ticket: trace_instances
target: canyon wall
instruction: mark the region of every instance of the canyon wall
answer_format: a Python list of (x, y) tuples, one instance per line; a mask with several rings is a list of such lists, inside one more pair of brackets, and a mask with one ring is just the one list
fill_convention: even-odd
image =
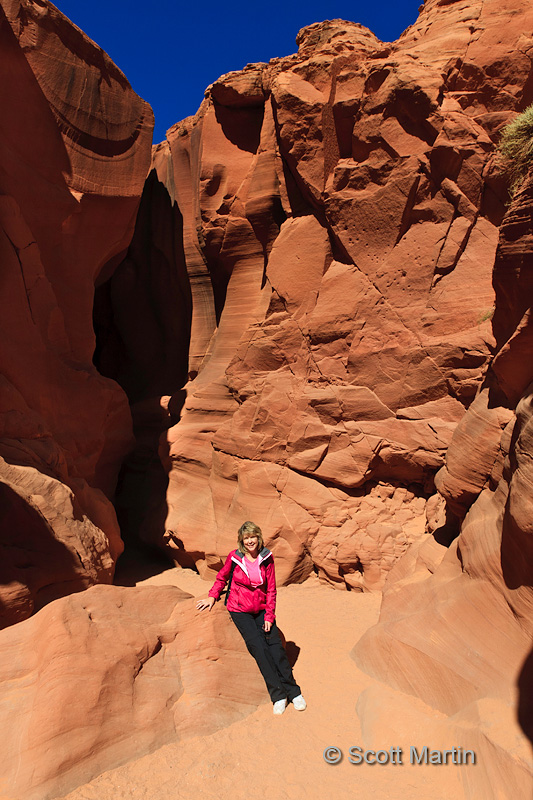
[[(533, 545), (532, 442), (533, 386), (531, 305), (533, 300), (533, 181), (530, 177), (515, 197), (503, 221), (494, 269), (496, 307), (493, 322), (498, 347), (482, 388), (456, 430), (436, 483), (447, 504), (463, 517), (460, 535), (447, 550), (431, 539), (415, 547), (392, 569), (384, 591), (380, 622), (359, 640), (353, 654), (357, 664), (399, 691), (379, 697), (374, 691), (359, 699), (359, 709), (368, 737), (383, 746), (402, 718), (404, 734), (425, 725), (428, 737), (446, 736), (474, 750), (485, 769), (471, 774), (468, 797), (527, 797), (532, 785), (531, 744), (533, 740)], [(417, 695), (429, 708), (413, 716), (408, 710), (413, 699), (406, 695)], [(436, 723), (435, 711), (444, 715)]]
[(126, 396), (117, 384), (101, 376), (92, 363), (95, 341), (92, 316), (95, 288), (122, 259), (133, 234), (138, 206), (149, 166), (153, 118), (152, 109), (133, 92), (124, 76), (99, 47), (46, 1), (2, 0), (0, 6), (1, 114), (0, 125), (0, 244), (2, 271), (2, 313), (0, 317), (0, 627), (22, 620), (52, 599), (98, 582), (110, 582), (122, 542), (111, 498), (122, 461), (133, 443), (131, 418)]
[[(353, 652), (358, 664), (391, 687), (362, 697), (358, 706), (366, 737), (382, 746), (403, 719), (437, 737), (451, 732), (491, 765), (468, 790), (472, 798), (521, 791), (530, 777), (531, 701), (531, 410), (530, 327), (533, 188), (528, 182), (506, 214), (507, 184), (496, 155), (499, 130), (533, 100), (533, 10), (526, 0), (472, 2), (427, 0), (416, 23), (394, 44), (381, 43), (363, 26), (338, 20), (310, 25), (298, 34), (299, 53), (223, 76), (210, 87), (197, 114), (175, 125), (149, 157), (153, 114), (103, 52), (45, 0), (0, 0), (3, 117), (0, 121), (0, 207), (3, 295), (0, 354), (0, 509), (1, 541), (0, 620), (4, 642), (0, 707), (4, 720), (17, 731), (19, 770), (6, 747), (3, 789), (24, 798), (51, 796), (174, 737), (230, 722), (260, 703), (242, 646), (210, 621), (192, 625), (186, 597), (167, 586), (143, 590), (89, 585), (110, 582), (122, 544), (111, 499), (123, 465), (116, 503), (123, 528), (211, 579), (245, 518), (258, 522), (276, 555), (280, 582), (302, 581), (313, 570), (338, 589), (385, 590), (381, 619)], [(233, 674), (246, 684), (250, 704), (237, 703)]]
[[(169, 479), (157, 516), (148, 516), (138, 530), (144, 539), (165, 548), (180, 564), (196, 567), (209, 579), (233, 544), (238, 526), (249, 517), (262, 525), (278, 560), (281, 581), (301, 581), (314, 569), (335, 587), (362, 590), (380, 589), (390, 568), (411, 544), (439, 525), (444, 509), (435, 493), (434, 474), (442, 467), (453, 433), (480, 389), (494, 345), (492, 267), (508, 190), (494, 154), (500, 128), (533, 99), (530, 51), (531, 8), (524, 2), (447, 3), (426, 2), (418, 21), (394, 44), (384, 44), (362, 26), (337, 20), (309, 26), (298, 34), (298, 54), (225, 75), (210, 87), (197, 114), (169, 129), (166, 141), (154, 149), (153, 170), (182, 214), (183, 248), (192, 298), (189, 380), (180, 421), (163, 437), (160, 454)], [(459, 530), (460, 513), (448, 504), (448, 542)], [(494, 414), (491, 423), (501, 430), (508, 418)]]

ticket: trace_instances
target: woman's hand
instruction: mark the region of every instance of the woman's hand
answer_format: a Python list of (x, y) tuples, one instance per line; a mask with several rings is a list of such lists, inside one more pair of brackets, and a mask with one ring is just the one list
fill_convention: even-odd
[(211, 610), (215, 602), (215, 597), (207, 597), (207, 598), (199, 600), (196, 605), (197, 610), (204, 610), (206, 609)]
[(265, 619), (263, 626), (263, 630), (266, 632), (270, 632), (272, 624), (270, 621), (266, 621)]

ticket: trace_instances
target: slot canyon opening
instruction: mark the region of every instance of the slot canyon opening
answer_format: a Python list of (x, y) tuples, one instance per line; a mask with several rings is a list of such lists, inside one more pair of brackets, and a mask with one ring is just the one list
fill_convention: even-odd
[(117, 563), (114, 583), (132, 585), (173, 565), (170, 555), (165, 555), (163, 538), (167, 511), (166, 494), (168, 479), (159, 455), (160, 436), (179, 421), (185, 397), (184, 386), (188, 377), (188, 361), (192, 311), (192, 300), (183, 247), (183, 223), (180, 211), (153, 169), (147, 178), (140, 204), (132, 240), (125, 256), (116, 267), (111, 262), (100, 271), (105, 278), (95, 286), (93, 320), (96, 342), (93, 362), (100, 374), (117, 382), (127, 395), (131, 410), (135, 445), (122, 464), (114, 499), (115, 507), (125, 548)]

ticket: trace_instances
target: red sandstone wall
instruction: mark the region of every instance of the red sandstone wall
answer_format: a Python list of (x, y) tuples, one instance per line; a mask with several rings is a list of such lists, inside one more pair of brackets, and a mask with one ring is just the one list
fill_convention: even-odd
[(102, 377), (91, 363), (95, 344), (92, 316), (95, 283), (103, 279), (102, 268), (121, 258), (131, 239), (140, 197), (149, 166), (153, 115), (148, 105), (134, 94), (126, 79), (105, 53), (48, 2), (5, 0), (0, 4), (1, 117), (0, 122), (0, 257), (2, 265), (2, 312), (0, 316), (0, 524), (2, 532), (1, 560), (0, 621), (1, 626), (26, 617), (49, 600), (96, 582), (109, 582), (122, 545), (113, 507), (107, 498), (112, 495), (121, 462), (132, 443), (131, 419), (125, 395), (116, 384)]
[[(494, 158), (499, 128), (533, 99), (528, 44), (531, 10), (528, 3), (434, 3), (425, 4), (418, 22), (394, 44), (382, 44), (363, 26), (337, 21), (316, 24), (299, 32), (299, 54), (224, 76), (211, 86), (197, 115), (175, 125), (155, 152), (154, 167), (182, 212), (185, 256), (193, 300), (187, 397), (181, 420), (169, 432), (160, 452), (169, 475), (164, 531), (146, 521), (143, 537), (165, 546), (180, 563), (196, 565), (208, 578), (232, 545), (238, 525), (247, 517), (261, 523), (280, 563), (281, 580), (301, 580), (315, 567), (321, 576), (340, 588), (379, 589), (392, 565), (426, 529), (426, 502), (434, 491), (433, 476), (442, 467), (454, 430), (480, 388), (494, 343), (490, 321), (493, 311), (492, 267), (507, 190)], [(492, 423), (499, 431), (507, 418), (496, 412)]]
[[(496, 305), (494, 321), (498, 350), (481, 391), (456, 430), (436, 484), (450, 507), (462, 510), (463, 521), (460, 534), (447, 551), (431, 538), (411, 550), (394, 568), (385, 587), (380, 622), (361, 639), (354, 651), (355, 661), (368, 672), (405, 693), (419, 697), (430, 707), (446, 714), (446, 721), (439, 724), (473, 746), (484, 769), (469, 788), (471, 797), (528, 796), (531, 786), (531, 752), (529, 743), (533, 741), (532, 653), (533, 629), (532, 444), (533, 368), (527, 343), (531, 341), (533, 202), (533, 185), (530, 179), (516, 196), (502, 223), (494, 270)], [(381, 726), (410, 705), (407, 697), (397, 694), (388, 699), (386, 712), (382, 700), (374, 696), (362, 701), (360, 714), (375, 736)]]
[[(144, 203), (133, 229), (149, 161), (151, 113), (105, 54), (46, 2), (1, 0), (2, 115), (0, 119), (0, 241), (4, 295), (0, 343), (0, 523), (2, 527), (2, 624), (20, 620), (52, 598), (110, 578), (121, 543), (109, 496), (132, 438), (125, 393), (92, 366), (94, 286), (98, 284), (99, 368), (122, 383), (132, 401), (148, 462), (159, 427), (179, 414), (189, 328), (189, 376), (182, 419), (164, 438), (160, 454), (168, 473), (168, 492), (141, 524), (142, 534), (210, 577), (245, 516), (258, 520), (277, 555), (281, 580), (300, 580), (313, 568), (339, 588), (379, 589), (388, 577), (380, 623), (362, 641), (354, 655), (363, 667), (395, 688), (360, 698), (364, 735), (384, 746), (396, 716), (435, 736), (445, 728), (464, 746), (476, 745), (486, 766), (469, 796), (519, 795), (530, 776), (526, 737), (531, 738), (531, 457), (530, 280), (533, 192), (527, 184), (503, 220), (507, 190), (494, 156), (499, 128), (532, 100), (533, 11), (525, 0), (425, 3), (418, 21), (395, 44), (383, 44), (362, 26), (336, 21), (309, 26), (298, 35), (299, 54), (222, 77), (210, 89), (197, 115), (176, 125), (155, 151)], [(196, 724), (179, 705), (178, 673), (191, 681), (191, 696), (215, 697), (228, 675), (207, 676), (176, 591), (99, 588), (50, 605), (34, 618), (3, 632), (5, 718), (19, 733), (24, 767), (7, 776), (18, 795), (30, 796), (67, 788)], [(50, 658), (67, 665), (90, 657), (87, 694), (47, 671)], [(247, 711), (230, 699), (212, 707), (211, 725), (225, 724)], [(71, 734), (73, 696), (82, 721), (65, 766), (60, 743)], [(204, 647), (224, 650), (221, 671), (235, 643), (217, 640), (217, 627), (203, 632)], [(25, 703), (10, 694), (14, 671), (26, 681)], [(53, 715), (41, 693), (59, 687)], [(411, 707), (413, 694), (427, 703), (426, 717)], [(107, 694), (110, 674), (128, 691)], [(143, 319), (143, 337), (131, 322), (132, 308)], [(130, 510), (135, 481), (121, 498)], [(15, 762), (6, 747), (6, 776)]]

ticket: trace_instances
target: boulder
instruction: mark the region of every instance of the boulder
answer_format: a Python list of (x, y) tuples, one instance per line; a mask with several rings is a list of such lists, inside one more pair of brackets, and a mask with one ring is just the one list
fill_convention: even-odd
[(0, 716), (3, 728), (11, 734), (1, 753), (1, 795), (28, 800), (47, 800), (66, 793), (104, 771), (160, 747), (168, 741), (207, 733), (243, 717), (269, 696), (257, 679), (257, 669), (235, 627), (222, 607), (202, 615), (195, 610), (193, 597), (173, 586), (128, 588), (100, 585), (51, 603), (32, 617), (0, 633), (3, 657), (0, 667)]

